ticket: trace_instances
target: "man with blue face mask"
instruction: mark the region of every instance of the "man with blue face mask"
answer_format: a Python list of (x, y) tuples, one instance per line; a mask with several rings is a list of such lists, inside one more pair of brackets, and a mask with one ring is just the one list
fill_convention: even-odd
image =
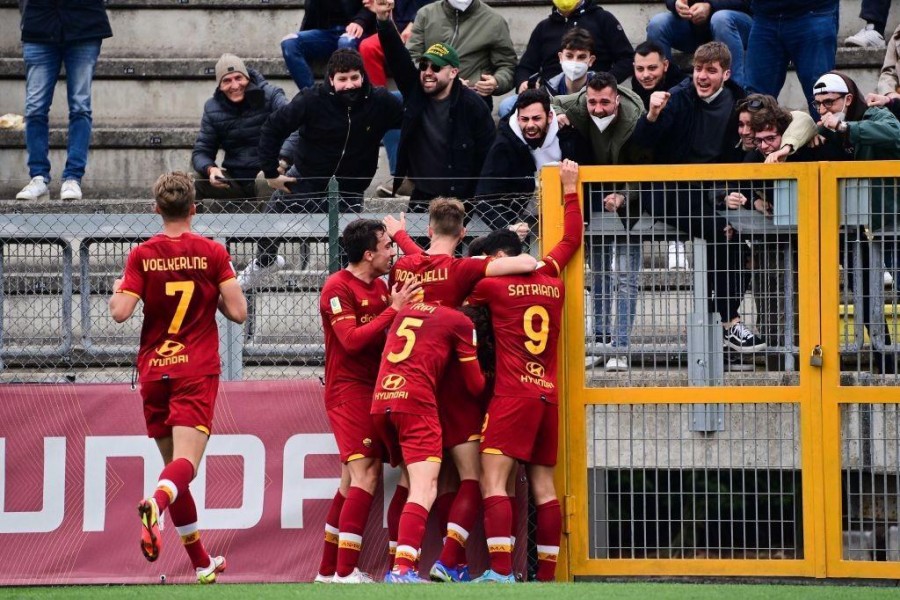
[(496, 10), (488, 6), (484, 0), (441, 0), (421, 8), (416, 15), (407, 48), (413, 61), (418, 62), (427, 49), (438, 43), (450, 45), (455, 49), (459, 57), (459, 80), (483, 98), (488, 105), (492, 106), (492, 96), (504, 94), (513, 87), (513, 73), (517, 58), (506, 19)]

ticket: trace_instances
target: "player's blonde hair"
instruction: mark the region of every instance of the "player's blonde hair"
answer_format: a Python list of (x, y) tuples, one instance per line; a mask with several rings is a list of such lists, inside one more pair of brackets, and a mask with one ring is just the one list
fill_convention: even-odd
[(161, 174), (153, 186), (153, 192), (157, 207), (164, 220), (174, 220), (186, 218), (190, 213), (190, 209), (195, 200), (194, 181), (188, 173), (178, 171)]
[(453, 198), (438, 197), (432, 200), (429, 205), (429, 223), (435, 234), (456, 237), (461, 235), (463, 229), (466, 212), (463, 204), (460, 200)]

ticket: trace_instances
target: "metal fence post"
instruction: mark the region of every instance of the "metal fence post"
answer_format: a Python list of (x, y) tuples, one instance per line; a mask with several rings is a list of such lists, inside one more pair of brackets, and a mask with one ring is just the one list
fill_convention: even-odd
[(329, 256), (329, 273), (336, 273), (340, 268), (339, 243), (339, 187), (336, 179), (333, 175), (327, 186), (328, 218), (328, 234), (329, 244), (328, 248)]

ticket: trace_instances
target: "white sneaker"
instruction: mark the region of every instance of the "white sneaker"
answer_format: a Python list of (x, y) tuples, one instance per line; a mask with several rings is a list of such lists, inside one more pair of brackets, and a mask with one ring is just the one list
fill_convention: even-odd
[(629, 369), (628, 360), (626, 356), (616, 356), (609, 359), (605, 365), (606, 371), (611, 372), (622, 371), (626, 371)]
[(68, 179), (62, 183), (60, 195), (61, 200), (82, 200), (82, 191), (78, 182), (73, 179)]
[(891, 273), (887, 271), (885, 271), (883, 275), (883, 279), (884, 285), (885, 287), (889, 287), (893, 285), (894, 281), (894, 279)]
[(226, 559), (222, 556), (211, 557), (211, 563), (209, 567), (203, 568), (196, 568), (197, 579), (199, 584), (211, 584), (216, 583), (217, 575), (226, 570)]
[(325, 575), (317, 573), (316, 577), (314, 578), (313, 583), (320, 584), (329, 584), (334, 582), (335, 575)]
[(255, 287), (268, 275), (284, 267), (286, 263), (285, 258), (280, 255), (276, 255), (274, 262), (267, 266), (260, 265), (258, 259), (254, 259), (247, 267), (238, 274), (237, 280), (241, 287), (246, 290)]
[(42, 176), (36, 176), (19, 192), (16, 195), (16, 199), (33, 201), (40, 200), (49, 200), (49, 190), (47, 186), (47, 180)]
[(338, 576), (335, 572), (333, 579), (333, 583), (338, 584), (360, 584), (375, 583), (371, 576), (366, 573), (359, 570), (359, 568), (354, 568), (353, 572), (345, 577)]
[(886, 49), (886, 44), (882, 35), (875, 30), (871, 25), (867, 25), (855, 34), (845, 39), (844, 46), (855, 46), (863, 48), (880, 49)]
[(670, 241), (668, 247), (668, 264), (669, 270), (686, 270), (687, 267), (685, 243), (680, 241)]

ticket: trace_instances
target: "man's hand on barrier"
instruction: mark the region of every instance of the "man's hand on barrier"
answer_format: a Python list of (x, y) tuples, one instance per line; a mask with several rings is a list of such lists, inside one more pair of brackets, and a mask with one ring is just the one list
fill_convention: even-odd
[(508, 226), (508, 229), (516, 233), (520, 241), (520, 242), (524, 242), (527, 238), (530, 233), (531, 229), (527, 223), (523, 222), (517, 222), (519, 223), (512, 224)]
[(625, 199), (625, 195), (618, 193), (609, 193), (603, 200), (604, 211), (612, 212), (616, 212), (620, 207), (624, 205)]
[(781, 148), (767, 155), (764, 162), (767, 164), (783, 163), (792, 152), (793, 148), (789, 143)]
[(368, 8), (375, 13), (377, 20), (384, 21), (389, 20), (391, 16), (391, 13), (394, 7), (394, 0), (374, 0), (374, 3)]
[(730, 192), (725, 198), (725, 204), (728, 209), (737, 209), (742, 207), (747, 204), (748, 199), (742, 194), (738, 192)]
[(423, 291), (421, 288), (421, 282), (413, 278), (405, 280), (401, 286), (400, 282), (395, 283), (391, 291), (391, 306), (394, 310), (399, 311), (407, 304), (411, 302), (419, 301), (423, 299)]
[(733, 239), (735, 232), (734, 228), (729, 224), (728, 224), (723, 229), (726, 240), (730, 241)]
[(564, 194), (577, 193), (577, 190), (579, 167), (578, 163), (568, 159), (564, 159), (561, 164), (560, 169), (560, 178), (562, 185)]
[(209, 183), (213, 186), (220, 189), (227, 189), (230, 187), (224, 174), (221, 168), (214, 166), (208, 168), (208, 175)]
[(287, 184), (296, 182), (296, 178), (284, 175), (280, 175), (275, 178), (267, 178), (266, 181), (270, 188), (287, 193), (291, 193), (291, 190), (287, 186)]
[(667, 104), (671, 96), (670, 92), (664, 91), (658, 91), (651, 94), (648, 111), (646, 117), (649, 122), (655, 122)]
[(399, 220), (392, 215), (388, 215), (383, 218), (383, 223), (386, 229), (387, 234), (392, 240), (397, 232), (401, 231), (406, 229), (405, 213), (401, 212)]

